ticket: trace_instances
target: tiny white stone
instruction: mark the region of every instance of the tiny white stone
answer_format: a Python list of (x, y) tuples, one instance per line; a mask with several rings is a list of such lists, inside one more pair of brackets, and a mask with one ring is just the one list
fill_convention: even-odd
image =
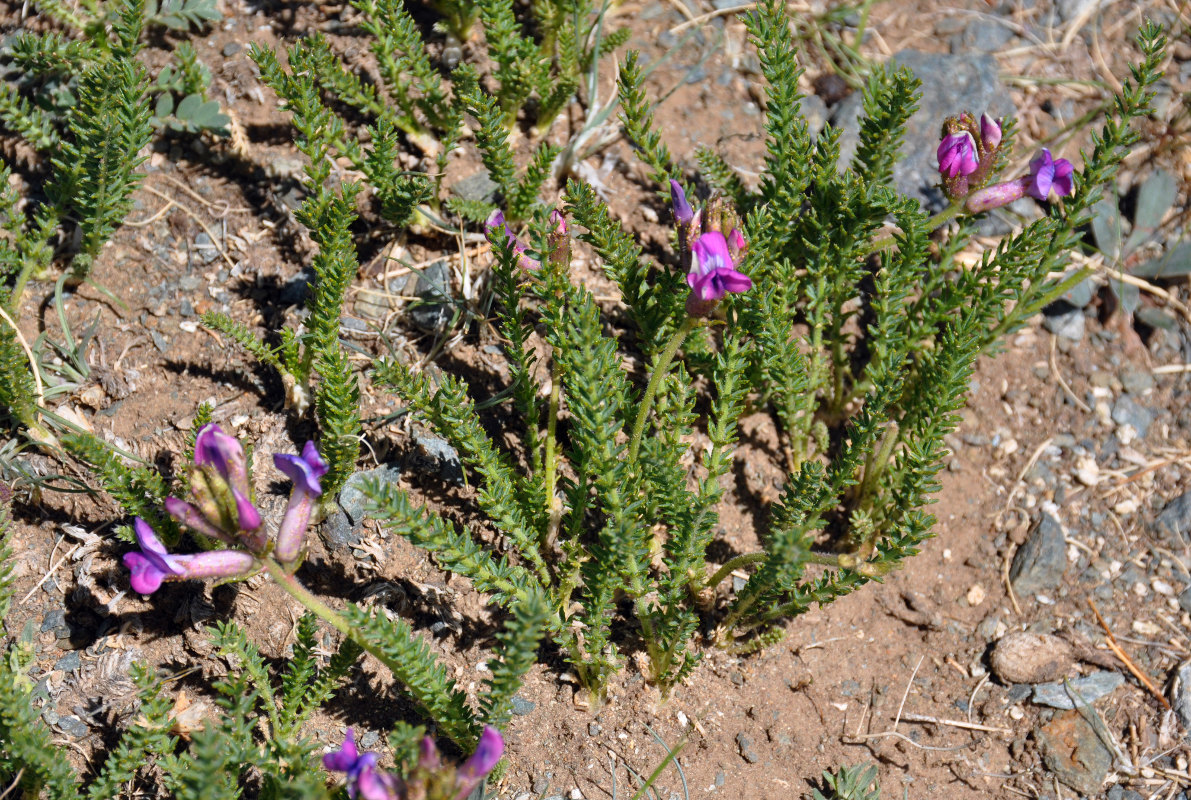
[(1156, 578), (1151, 581), (1151, 588), (1158, 594), (1169, 597), (1174, 595), (1175, 591), (1172, 585), (1165, 581), (1157, 578)]
[(979, 584), (975, 584), (969, 588), (966, 596), (967, 602), (973, 607), (981, 605), (987, 597), (986, 590)]

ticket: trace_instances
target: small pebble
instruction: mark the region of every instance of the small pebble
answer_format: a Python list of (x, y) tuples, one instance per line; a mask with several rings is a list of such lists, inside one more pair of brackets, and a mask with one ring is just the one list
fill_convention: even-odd
[(989, 662), (996, 677), (1006, 684), (1032, 684), (1055, 680), (1066, 674), (1074, 663), (1074, 655), (1069, 644), (1064, 640), (1052, 635), (1027, 632), (1015, 632), (1006, 635), (997, 641), (989, 657)]
[(512, 709), (513, 714), (521, 716), (530, 714), (535, 708), (536, 704), (517, 695), (514, 695), (511, 701)]
[(974, 607), (982, 604), (986, 598), (986, 591), (980, 584), (974, 584), (968, 591), (966, 595), (966, 599), (969, 605)]
[(591, 721), (588, 725), (588, 730), (589, 736), (593, 737), (598, 736), (601, 732), (601, 726), (597, 723)]
[(753, 740), (743, 733), (738, 733), (736, 737), (736, 741), (741, 755), (747, 763), (753, 764), (757, 763), (760, 759), (752, 750)]

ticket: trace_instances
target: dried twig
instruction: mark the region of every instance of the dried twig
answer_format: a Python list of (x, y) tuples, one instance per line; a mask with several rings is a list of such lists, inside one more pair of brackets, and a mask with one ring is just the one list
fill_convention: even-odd
[(1149, 678), (1137, 667), (1117, 642), (1113, 634), (1101, 615), (1093, 600), (1089, 597), (1087, 602), (1105, 633), (1107, 645), (1126, 667), (1168, 711), (1171, 707), (1170, 704)]
[(969, 730), (998, 733), (1010, 735), (1014, 732), (1010, 729), (959, 720), (953, 720), (918, 714), (906, 714), (901, 718), (907, 722), (928, 723), (949, 726)]

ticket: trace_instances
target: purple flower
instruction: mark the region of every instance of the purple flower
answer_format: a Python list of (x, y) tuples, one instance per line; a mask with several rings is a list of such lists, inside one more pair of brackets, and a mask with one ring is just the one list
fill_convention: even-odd
[(1044, 147), (1040, 154), (1030, 162), (1030, 174), (1025, 191), (1037, 200), (1046, 201), (1052, 189), (1060, 196), (1069, 196), (1074, 190), (1072, 177), (1073, 165), (1066, 159), (1053, 159), (1049, 150)]
[(981, 114), (980, 123), (981, 144), (986, 152), (995, 150), (999, 146), (1002, 139), (1002, 127), (999, 121), (993, 119), (986, 114)]
[(501, 240), (500, 231), (504, 231), (504, 238), (518, 255), (518, 266), (525, 270), (532, 270), (540, 267), (540, 263), (536, 260), (525, 254), (528, 248), (518, 240), (516, 236), (508, 230), (505, 217), (502, 210), (496, 210), (489, 217), (485, 224), (485, 233), (488, 240), (494, 247), (498, 247)]
[(126, 553), (123, 557), (124, 564), (131, 572), (130, 582), (134, 591), (143, 594), (153, 594), (167, 577), (177, 577), (185, 575), (185, 558), (169, 554), (151, 527), (138, 516), (134, 521), (134, 528), (138, 545), (142, 551)]
[(561, 236), (565, 235), (568, 230), (565, 216), (557, 209), (552, 209), (549, 215), (549, 221), (551, 225), (551, 233)]
[(671, 178), (670, 183), (672, 207), (672, 211), (676, 221), (681, 225), (690, 225), (693, 219), (694, 213), (686, 198), (685, 192), (682, 186), (675, 180)]
[(975, 143), (970, 133), (963, 131), (946, 136), (938, 146), (937, 155), (940, 171), (946, 178), (954, 178), (968, 175), (976, 171), (978, 164), (976, 153)]
[[(692, 291), (687, 304), (688, 313), (694, 316), (707, 316), (714, 304), (722, 299), (727, 292), (740, 293), (750, 290), (752, 282), (748, 276), (736, 270), (730, 253), (728, 240), (719, 231), (710, 231), (699, 236), (694, 243), (691, 269), (686, 279)], [(735, 230), (729, 236), (736, 245), (743, 246), (743, 237)]]
[(330, 771), (343, 772), (347, 774), (347, 789), (349, 797), (356, 798), (358, 794), (367, 800), (391, 800), (402, 796), (400, 780), (376, 768), (377, 758), (373, 753), (360, 754), (356, 748), (353, 729), (349, 728), (346, 732), (344, 743), (340, 750), (325, 754), (323, 758), (324, 767)]
[(504, 747), (503, 740), (498, 730), (487, 724), (483, 730), (476, 751), (457, 771), (455, 800), (464, 800), (472, 791), (496, 765), (502, 756)]
[(236, 437), (225, 434), (215, 423), (208, 423), (200, 429), (195, 439), (194, 462), (201, 467), (208, 466), (213, 468), (231, 490), (237, 510), (239, 529), (247, 531), (257, 530), (262, 523), (261, 517), (249, 499), (250, 492), (245, 454)]
[(1070, 195), (1073, 191), (1073, 165), (1065, 159), (1053, 159), (1048, 149), (1044, 149), (1030, 164), (1031, 174), (1018, 179), (993, 185), (972, 193), (965, 202), (965, 210), (973, 214), (980, 213), (1009, 204), (1028, 194), (1038, 200), (1046, 202), (1052, 189), (1060, 196)]
[(301, 456), (286, 454), (273, 454), (275, 467), (292, 480), (294, 484), (286, 511), (277, 533), (274, 555), (283, 564), (293, 562), (299, 555), (315, 499), (322, 495), (322, 488), (319, 480), (328, 470), (328, 465), (321, 457), (314, 443), (308, 441), (304, 447)]
[(231, 550), (212, 551), (193, 555), (170, 555), (147, 522), (138, 517), (134, 521), (134, 529), (141, 552), (132, 552), (124, 554), (123, 561), (131, 573), (130, 582), (134, 590), (141, 594), (153, 594), (165, 580), (239, 577), (246, 575), (255, 569), (255, 559), (248, 553)]

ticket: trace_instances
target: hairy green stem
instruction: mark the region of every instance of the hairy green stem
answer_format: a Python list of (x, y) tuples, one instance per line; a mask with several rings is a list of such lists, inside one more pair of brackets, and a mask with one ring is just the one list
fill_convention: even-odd
[(560, 401), (560, 391), (561, 375), (557, 360), (551, 366), (551, 388), (548, 409), (546, 440), (544, 446), (544, 481), (547, 509), (548, 513), (553, 511), (555, 500), (557, 464), (556, 453), (556, 432)]
[(644, 428), (659, 386), (676, 354), (688, 335), (701, 324), (702, 319), (688, 316), (673, 335), (662, 352), (642, 398), (638, 413), (631, 434), (628, 458), (631, 462), (637, 459)]
[(769, 552), (758, 552), (742, 554), (731, 559), (722, 566), (709, 578), (703, 582), (703, 586), (713, 588), (727, 578), (730, 573), (742, 567), (763, 561), (768, 558)]
[(263, 558), (264, 568), (277, 584), (312, 613), (325, 621), (346, 636), (353, 639), (366, 650), (384, 663), (387, 658), (365, 640), (355, 634), (347, 620), (320, 600), (278, 563), (271, 558)]

